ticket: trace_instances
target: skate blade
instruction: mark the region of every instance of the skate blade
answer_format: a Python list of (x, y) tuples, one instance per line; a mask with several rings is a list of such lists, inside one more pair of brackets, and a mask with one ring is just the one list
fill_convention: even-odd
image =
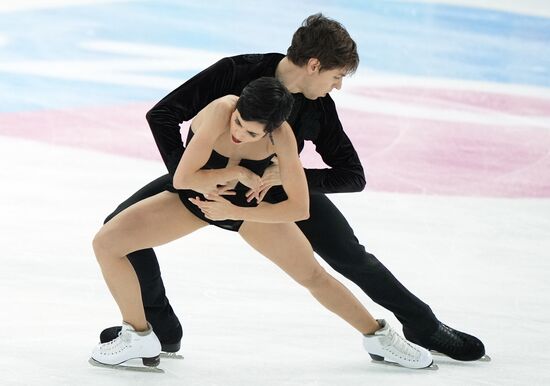
[(397, 363), (384, 360), (374, 360), (373, 358), (372, 363), (377, 364), (383, 365), (394, 366), (407, 369), (416, 370), (428, 370), (435, 371), (439, 369), (438, 365), (433, 362), (428, 366), (423, 368), (411, 368), (403, 366)]
[[(477, 362), (475, 361), (484, 362), (491, 362), (492, 360), (492, 359), (489, 355), (485, 354), (485, 355), (478, 359), (473, 361), (466, 361), (469, 362)], [(436, 351), (430, 350), (431, 354), (435, 356), (447, 358), (452, 359), (454, 358), (451, 358), (447, 355)]]
[(173, 352), (161, 352), (160, 355), (161, 358), (174, 359), (180, 359), (178, 360), (184, 359), (184, 356), (180, 354)]
[(97, 361), (92, 358), (89, 358), (89, 363), (93, 366), (97, 367), (113, 369), (118, 370), (123, 370), (139, 372), (162, 373), (166, 372), (164, 370), (156, 367), (140, 366), (133, 366), (121, 364), (115, 365), (104, 364)]

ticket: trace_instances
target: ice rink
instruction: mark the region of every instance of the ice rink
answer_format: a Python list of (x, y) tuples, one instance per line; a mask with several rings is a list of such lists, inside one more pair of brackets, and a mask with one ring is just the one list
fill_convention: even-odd
[[(215, 385), (294, 386), (333, 385), (549, 385), (550, 260), (550, 3), (544, 0), (508, 1), (315, 1), (243, 2), (141, 1), (34, 1), (0, 2), (0, 236), (3, 252), (0, 256), (0, 341), (1, 385)], [(406, 287), (431, 306), (440, 321), (482, 338), (492, 362), (465, 363), (437, 357), (438, 371), (419, 371), (373, 364), (361, 345), (361, 337), (350, 326), (321, 307), (310, 295), (233, 233), (209, 227), (157, 250), (169, 299), (184, 325), (182, 360), (162, 359), (163, 375), (94, 368), (87, 361), (103, 327), (120, 323), (119, 311), (105, 286), (90, 243), (106, 215), (138, 188), (166, 172), (144, 117), (149, 108), (184, 81), (223, 56), (257, 52), (286, 52), (292, 34), (306, 16), (319, 11), (343, 23), (358, 44), (361, 64), (357, 73), (344, 81), (343, 90), (333, 92), (343, 125), (360, 155), (367, 174), (367, 188), (364, 192), (329, 196), (349, 219), (360, 241), (385, 264)], [(326, 267), (358, 296), (372, 313), (400, 329), (400, 323), (353, 284)], [(323, 167), (310, 146), (301, 157), (306, 166)]]

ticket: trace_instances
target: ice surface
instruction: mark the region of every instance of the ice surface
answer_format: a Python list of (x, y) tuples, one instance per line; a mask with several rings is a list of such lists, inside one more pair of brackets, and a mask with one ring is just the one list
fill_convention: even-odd
[[(430, 305), (441, 321), (482, 338), (493, 361), (489, 363), (463, 363), (438, 357), (439, 372), (419, 371), (373, 365), (361, 346), (361, 337), (342, 321), (319, 306), (310, 295), (242, 241), (238, 235), (210, 227), (158, 249), (164, 280), (172, 305), (184, 323), (183, 360), (161, 360), (165, 375), (121, 372), (91, 367), (87, 361), (103, 327), (120, 323), (119, 313), (103, 281), (90, 244), (104, 217), (132, 192), (166, 171), (154, 153), (153, 139), (148, 137), (142, 111), (167, 91), (159, 87), (177, 87), (182, 77), (163, 61), (152, 74), (135, 67), (137, 78), (110, 76), (102, 86), (93, 82), (101, 73), (86, 73), (83, 85), (69, 77), (54, 79), (63, 70), (51, 65), (43, 78), (17, 70), (11, 60), (38, 61), (24, 46), (18, 52), (8, 29), (0, 28), (0, 89), (0, 163), (0, 239), (3, 250), (0, 259), (0, 356), (2, 385), (274, 385), (550, 385), (548, 358), (550, 315), (550, 226), (549, 163), (548, 87), (534, 69), (527, 81), (498, 82), (478, 74), (489, 67), (478, 66), (447, 81), (439, 75), (431, 84), (424, 73), (397, 72), (377, 76), (381, 81), (374, 96), (360, 73), (341, 99), (345, 119), (367, 169), (370, 190), (360, 193), (330, 196), (350, 221), (360, 241), (384, 263), (405, 286)], [(41, 17), (66, 8), (67, 2), (28, 2), (21, 14), (3, 5), (2, 20), (24, 20), (25, 12), (38, 12)], [(354, 285), (329, 269), (363, 301), (375, 316), (401, 327), (391, 313), (375, 304)], [(140, 2), (104, 2), (99, 9), (117, 12), (139, 9)], [(328, 1), (315, 5), (345, 22), (351, 12)], [(51, 31), (92, 28), (80, 14)], [(381, 104), (362, 109), (356, 98), (366, 89)], [(462, 158), (458, 159), (433, 151), (435, 138)], [(40, 45), (41, 32), (29, 26), (28, 40)], [(501, 96), (480, 100), (480, 94), (457, 92), (462, 88)], [(123, 147), (118, 139), (126, 136), (137, 126), (132, 142)], [(286, 30), (292, 31), (302, 16), (284, 20)], [(127, 39), (108, 30), (102, 38), (114, 41)], [(466, 144), (463, 129), (481, 133)], [(361, 116), (368, 119), (367, 135), (358, 129)], [(162, 80), (156, 87), (144, 88), (144, 79)], [(204, 10), (214, 19), (225, 5)], [(315, 7), (308, 3), (298, 9), (306, 15)], [(354, 29), (359, 41), (368, 42), (359, 28)], [(255, 51), (241, 42), (237, 52)], [(244, 41), (246, 30), (230, 32)], [(401, 2), (387, 2), (393, 13)], [(317, 163), (309, 151), (303, 161)], [(272, 51), (264, 41), (257, 51)], [(410, 91), (425, 85), (425, 95)], [(222, 52), (214, 42), (208, 52)], [(394, 103), (404, 107), (390, 115)], [(413, 134), (427, 132), (424, 142)], [(455, 86), (462, 78), (468, 87)], [(425, 121), (433, 112), (439, 119)], [(450, 169), (452, 178), (441, 180)], [(102, 105), (100, 96), (111, 95)], [(468, 42), (468, 30), (460, 36)], [(196, 70), (206, 66), (198, 60)]]

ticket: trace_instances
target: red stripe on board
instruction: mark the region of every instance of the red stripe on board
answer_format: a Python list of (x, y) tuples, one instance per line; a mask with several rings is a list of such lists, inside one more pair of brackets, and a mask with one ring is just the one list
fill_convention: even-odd
[(348, 91), (365, 97), (409, 103), (435, 107), (443, 107), (457, 109), (477, 110), (482, 109), (524, 116), (550, 116), (550, 98), (544, 99), (533, 97), (484, 92), (479, 91), (444, 89), (436, 89), (412, 87), (364, 87), (360, 88), (350, 88)]
[(161, 159), (158, 152), (145, 117), (146, 112), (152, 107), (153, 103), (147, 104), (135, 104), (119, 105), (115, 107), (100, 107), (80, 109), (60, 110), (50, 110), (26, 112), (0, 113), (0, 134), (29, 139), (55, 144), (95, 150), (127, 156), (149, 159)]
[(368, 176), (367, 184), (374, 190), (420, 193), (471, 195), (506, 197), (550, 197), (550, 131), (538, 128), (446, 122), (406, 118), (342, 110), (342, 120), (358, 152), (361, 156)]

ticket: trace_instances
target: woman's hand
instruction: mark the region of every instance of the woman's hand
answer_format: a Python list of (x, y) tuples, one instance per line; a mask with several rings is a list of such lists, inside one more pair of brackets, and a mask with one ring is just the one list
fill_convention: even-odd
[(199, 182), (194, 186), (193, 190), (204, 195), (204, 194), (208, 194), (217, 193), (223, 185), (217, 185), (208, 181), (206, 179)]
[(189, 198), (190, 201), (200, 209), (208, 219), (217, 221), (224, 220), (239, 220), (238, 215), (238, 207), (234, 205), (224, 198), (217, 194), (205, 194), (206, 200), (201, 200), (200, 197), (193, 198)]
[[(262, 182), (262, 178), (253, 172), (245, 168), (242, 168), (241, 172), (238, 179), (242, 184), (250, 188), (249, 192), (251, 191), (255, 192), (259, 192), (261, 183)], [(254, 193), (252, 197), (249, 201), (253, 198), (258, 197)], [(248, 197), (248, 192), (247, 195)]]
[(234, 181), (230, 181), (223, 185), (219, 185), (217, 186), (217, 190), (214, 192), (210, 192), (219, 195), (236, 195), (236, 191), (234, 189), (238, 181), (237, 180)]
[(283, 185), (280, 178), (280, 172), (277, 158), (275, 156), (272, 160), (273, 164), (266, 168), (262, 177), (261, 178), (261, 183), (256, 190), (251, 189), (246, 193), (247, 201), (249, 202), (256, 198), (257, 203), (261, 202), (271, 187), (279, 185)]
[(223, 184), (219, 184), (215, 185), (216, 184), (209, 183), (207, 179), (203, 179), (198, 182), (193, 190), (204, 195), (207, 194), (214, 194), (227, 196), (228, 195), (236, 195), (234, 188), (238, 180), (234, 179), (235, 180), (228, 181)]

